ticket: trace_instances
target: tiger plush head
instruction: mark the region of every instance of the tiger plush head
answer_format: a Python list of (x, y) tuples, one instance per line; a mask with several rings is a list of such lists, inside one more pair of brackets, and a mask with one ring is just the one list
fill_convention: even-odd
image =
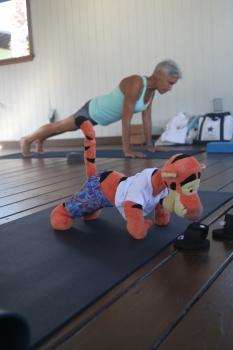
[(195, 220), (199, 218), (203, 212), (203, 208), (198, 194), (198, 190), (200, 183), (200, 178), (202, 169), (205, 168), (205, 165), (198, 162), (194, 157), (183, 154), (176, 154), (169, 159), (165, 164), (161, 170), (162, 179), (166, 187), (169, 188), (169, 192), (168, 196), (164, 199), (162, 204), (164, 208), (171, 212), (175, 212), (179, 216), (183, 217), (189, 220)]

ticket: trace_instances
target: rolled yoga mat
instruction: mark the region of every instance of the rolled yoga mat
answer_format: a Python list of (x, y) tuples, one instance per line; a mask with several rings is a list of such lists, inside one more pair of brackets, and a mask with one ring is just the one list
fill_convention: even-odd
[[(169, 225), (165, 227), (152, 226), (145, 240), (134, 240), (126, 230), (126, 223), (115, 208), (106, 208), (102, 210), (101, 217), (94, 221), (88, 222), (81, 220), (76, 220), (73, 228), (65, 232), (57, 232), (52, 229), (49, 222), (50, 208), (1, 226), (0, 243), (0, 264), (1, 268), (0, 291), (1, 308), (13, 310), (27, 319), (31, 332), (31, 346), (37, 345), (98, 299), (169, 245), (180, 234), (184, 232), (189, 222), (174, 215)], [(201, 192), (200, 195), (205, 209), (203, 218), (214, 211), (233, 197), (233, 193), (215, 192)]]
[[(30, 342), (30, 334), (29, 327), (26, 320), (22, 317), (17, 314), (4, 310), (0, 310), (0, 349), (5, 350), (28, 350)], [(0, 303), (1, 306), (1, 300)]]
[(207, 154), (208, 153), (222, 153), (233, 154), (233, 142), (209, 142), (206, 147)]

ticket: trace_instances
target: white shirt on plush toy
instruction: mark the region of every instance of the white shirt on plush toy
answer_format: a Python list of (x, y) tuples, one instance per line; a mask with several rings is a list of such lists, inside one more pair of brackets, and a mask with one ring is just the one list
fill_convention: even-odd
[(143, 216), (145, 216), (152, 212), (161, 199), (168, 195), (168, 190), (167, 188), (160, 192), (157, 196), (153, 196), (153, 190), (151, 180), (152, 173), (158, 169), (154, 168), (147, 168), (141, 172), (129, 177), (125, 180), (121, 182), (118, 186), (115, 197), (115, 205), (121, 215), (125, 218), (123, 203), (126, 201), (132, 201), (136, 203), (141, 205), (143, 210)]

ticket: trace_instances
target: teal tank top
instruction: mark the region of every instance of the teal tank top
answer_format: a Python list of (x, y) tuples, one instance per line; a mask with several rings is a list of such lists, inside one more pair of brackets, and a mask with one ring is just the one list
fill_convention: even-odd
[[(108, 125), (117, 121), (121, 119), (123, 113), (124, 95), (121, 91), (119, 87), (115, 88), (110, 94), (96, 97), (90, 100), (89, 107), (89, 114), (92, 119), (101, 125)], [(134, 113), (145, 111), (148, 106), (151, 100), (146, 104), (144, 104), (144, 98), (147, 87), (147, 82), (146, 77), (142, 77), (143, 81), (143, 89), (139, 98), (136, 102), (134, 108)]]

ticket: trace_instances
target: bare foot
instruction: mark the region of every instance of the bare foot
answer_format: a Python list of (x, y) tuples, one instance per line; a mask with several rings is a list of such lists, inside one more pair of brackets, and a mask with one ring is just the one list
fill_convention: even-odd
[(40, 153), (44, 153), (43, 142), (43, 141), (39, 139), (35, 141), (36, 145), (36, 152)]
[(141, 152), (137, 152), (129, 150), (130, 151), (124, 151), (124, 155), (125, 157), (136, 158), (145, 158), (146, 156), (145, 154)]
[(30, 141), (29, 143), (25, 137), (22, 137), (20, 140), (20, 147), (22, 155), (26, 157), (29, 156), (31, 156), (31, 152), (30, 147), (31, 146)]
[(154, 145), (148, 145), (147, 147), (147, 151), (151, 152), (155, 152), (156, 150)]

